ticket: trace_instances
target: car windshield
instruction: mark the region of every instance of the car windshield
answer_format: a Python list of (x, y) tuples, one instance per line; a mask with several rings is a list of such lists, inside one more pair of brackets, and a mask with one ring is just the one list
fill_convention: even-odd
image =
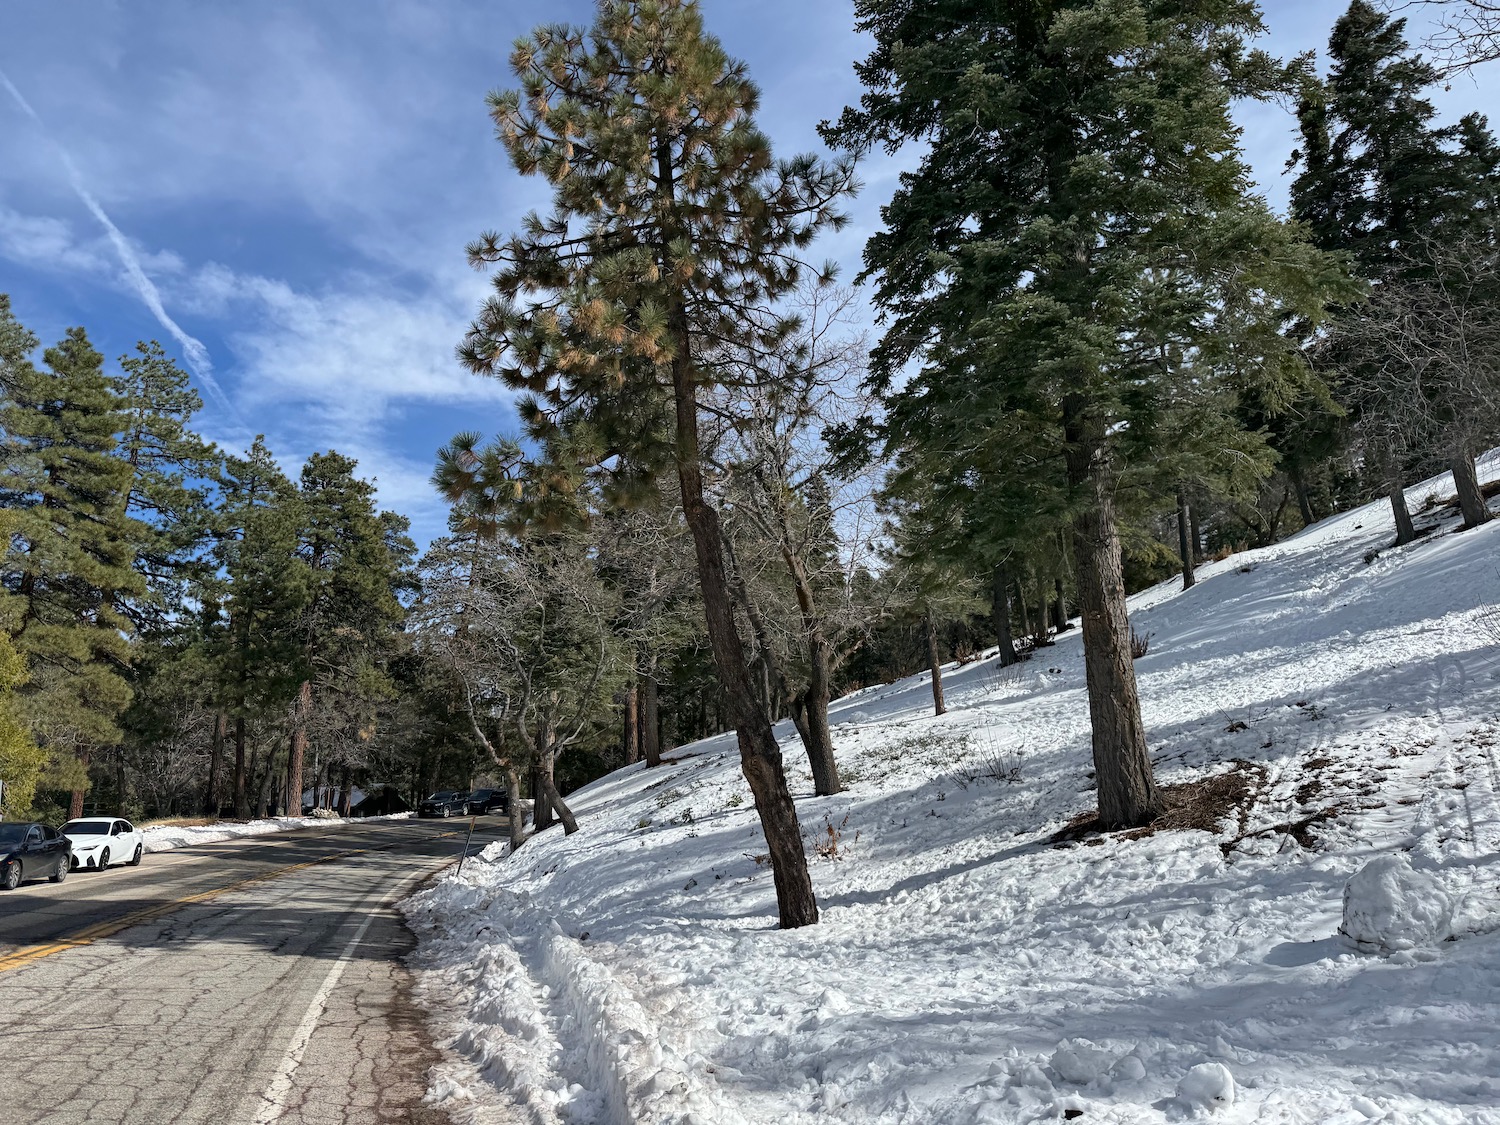
[(109, 822), (74, 821), (64, 824), (60, 831), (66, 835), (108, 835), (111, 826)]
[(9, 845), (19, 843), (23, 841), (29, 825), (19, 824), (0, 824), (0, 845)]
[(490, 789), (481, 789), (470, 794), (470, 798), (476, 800), (489, 798), (494, 791)]
[(431, 795), (427, 800), (432, 801), (443, 801), (455, 799), (457, 795), (455, 791), (441, 791)]

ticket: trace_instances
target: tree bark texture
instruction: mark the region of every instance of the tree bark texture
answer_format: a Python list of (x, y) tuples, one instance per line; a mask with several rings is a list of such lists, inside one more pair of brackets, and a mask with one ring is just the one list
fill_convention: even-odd
[(1191, 526), (1189, 501), (1185, 489), (1179, 486), (1176, 493), (1180, 556), (1182, 561), (1183, 589), (1190, 589), (1195, 583), (1194, 554), (1191, 543)]
[(233, 783), (233, 804), (235, 818), (243, 820), (249, 818), (249, 809), (246, 776), (246, 720), (243, 714), (235, 717), (235, 757)]
[(1002, 667), (1016, 664), (1019, 659), (1015, 649), (1009, 610), (1009, 596), (1010, 578), (1006, 564), (1000, 562), (995, 564), (992, 573), (992, 617), (997, 639), (999, 662)]
[(940, 716), (946, 713), (946, 709), (942, 681), (942, 674), (940, 654), (936, 629), (931, 613), (923, 616), (923, 629), (927, 649), (935, 714)]
[(1479, 484), (1474, 457), (1465, 450), (1449, 458), (1449, 466), (1454, 479), (1456, 492), (1463, 520), (1463, 526), (1466, 530), (1480, 526), (1491, 518), (1487, 505)]
[(1054, 599), (1052, 604), (1054, 632), (1062, 633), (1067, 627), (1068, 621), (1064, 584), (1062, 576), (1057, 574), (1054, 578)]
[(658, 766), (662, 764), (661, 752), (659, 691), (654, 658), (651, 666), (642, 673), (640, 681), (639, 731), (641, 746), (641, 753), (649, 768)]
[[(76, 789), (70, 792), (68, 819), (76, 819), (82, 816), (86, 789)], [(78, 754), (79, 761), (86, 772), (91, 762), (91, 753), (86, 751)]]
[(638, 700), (639, 696), (639, 686), (633, 686), (626, 691), (624, 696), (622, 742), (624, 762), (628, 765), (638, 762), (641, 756), (641, 747)]
[(1143, 726), (1131, 655), (1120, 543), (1114, 517), (1112, 475), (1102, 420), (1085, 415), (1082, 405), (1075, 403), (1066, 412), (1067, 467), (1070, 484), (1081, 493), (1082, 502), (1073, 526), (1100, 826), (1104, 829), (1145, 825), (1163, 813), (1165, 803), (1155, 782)]
[(550, 750), (542, 755), (549, 763), (548, 767), (538, 772), (546, 801), (562, 823), (565, 835), (574, 834), (579, 828), (574, 815), (557, 788), (550, 763), (556, 757)]
[(1295, 492), (1300, 515), (1305, 525), (1309, 526), (1318, 521), (1318, 519), (1306, 481), (1305, 476), (1300, 466), (1293, 466), (1289, 473)]
[(1388, 487), (1388, 494), (1392, 508), (1396, 531), (1395, 545), (1399, 546), (1414, 541), (1416, 537), (1414, 522), (1406, 502), (1403, 485), (1399, 479), (1394, 478)]
[(507, 767), (505, 773), (508, 802), (508, 823), (510, 850), (512, 854), (525, 842), (525, 814), (521, 804), (523, 798), (521, 784), (518, 772), (514, 767)]
[(224, 744), (228, 728), (228, 716), (222, 711), (217, 711), (211, 739), (209, 774), (203, 804), (203, 814), (209, 816), (217, 816), (219, 808), (218, 790), (220, 770)]
[(800, 694), (805, 722), (804, 747), (808, 755), (816, 796), (829, 796), (842, 792), (828, 719), (831, 690), (833, 654), (817, 609), (811, 580), (801, 557), (786, 547), (784, 539), (782, 549), (783, 559), (793, 580), (809, 661), (808, 684)]
[(551, 827), (554, 822), (553, 807), (547, 794), (547, 787), (543, 780), (543, 774), (550, 764), (544, 765), (539, 762), (532, 766), (530, 787), (533, 805), (533, 828), (538, 832)]
[(288, 789), (289, 798), (288, 815), (301, 815), (301, 799), (307, 742), (307, 723), (312, 707), (312, 690), (310, 680), (304, 680), (300, 686), (294, 716), (294, 724), (289, 744)]

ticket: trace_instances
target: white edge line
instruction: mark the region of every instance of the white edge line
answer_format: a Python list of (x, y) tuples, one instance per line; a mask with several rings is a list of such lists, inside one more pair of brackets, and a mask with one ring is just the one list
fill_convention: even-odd
[(289, 1048), (273, 1078), (262, 1095), (261, 1106), (253, 1120), (253, 1125), (273, 1125), (288, 1111), (287, 1098), (292, 1089), (293, 1079), (326, 1008), (327, 1002), (355, 951), (380, 911), (402, 894), (409, 883), (452, 864), (451, 860), (445, 864), (419, 870), (410, 874), (385, 895), (366, 916), (330, 970), (309, 1005), (292, 1038)]

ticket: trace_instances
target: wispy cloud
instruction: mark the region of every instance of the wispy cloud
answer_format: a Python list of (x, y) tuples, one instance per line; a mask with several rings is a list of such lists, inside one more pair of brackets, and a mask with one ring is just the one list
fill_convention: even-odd
[(156, 319), (178, 343), (190, 368), (223, 409), (233, 414), (234, 409), (214, 377), (211, 357), (203, 344), (180, 327), (166, 310), (157, 287), (145, 272), (141, 261), (129, 241), (88, 189), (77, 167), (65, 149), (48, 132), (41, 118), (4, 71), (0, 69), (0, 82), (23, 112), (34, 122), (56, 152), (66, 171), (73, 190), (102, 227), (120, 260), (131, 286)]

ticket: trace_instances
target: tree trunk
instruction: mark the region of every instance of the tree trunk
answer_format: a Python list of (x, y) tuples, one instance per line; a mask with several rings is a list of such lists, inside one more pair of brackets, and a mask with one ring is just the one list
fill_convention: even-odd
[(339, 806), (338, 811), (340, 816), (346, 818), (350, 816), (352, 809), (353, 770), (346, 765), (341, 771)]
[(793, 701), (793, 717), (800, 737), (808, 756), (813, 778), (815, 796), (828, 796), (842, 792), (843, 788), (837, 770), (828, 717), (829, 699), (825, 677), (822, 688), (811, 686)]
[(1016, 652), (1012, 633), (1009, 606), (1009, 595), (1010, 579), (1005, 562), (997, 562), (992, 570), (992, 617), (997, 639), (999, 662), (1002, 667), (1013, 665), (1020, 660)]
[(1054, 576), (1053, 622), (1055, 631), (1060, 633), (1066, 630), (1068, 626), (1068, 619), (1063, 578), (1060, 574)]
[(1018, 576), (1015, 582), (1018, 611), (1021, 619), (1020, 623), (1023, 637), (1034, 638), (1034, 632), (1031, 625), (1029, 608), (1027, 604), (1026, 593), (1023, 580)]
[(625, 764), (630, 765), (641, 760), (641, 746), (639, 712), (639, 686), (633, 685), (625, 692), (623, 712), (622, 747)]
[(217, 817), (219, 809), (218, 786), (223, 747), (228, 728), (228, 716), (221, 710), (216, 712), (210, 748), (209, 774), (203, 804), (204, 815)]
[(576, 818), (555, 785), (552, 764), (555, 760), (555, 754), (549, 751), (543, 754), (548, 764), (539, 774), (546, 801), (562, 823), (565, 835), (571, 835), (579, 829)]
[(1130, 648), (1120, 543), (1114, 517), (1112, 475), (1102, 420), (1084, 415), (1084, 404), (1076, 400), (1065, 405), (1066, 460), (1070, 485), (1081, 493), (1082, 506), (1073, 521), (1073, 527), (1100, 825), (1105, 829), (1146, 825), (1164, 812), (1164, 800), (1155, 782), (1142, 722)]
[(1048, 633), (1049, 609), (1047, 591), (1042, 570), (1038, 566), (1035, 577), (1037, 603), (1036, 618), (1036, 632), (1034, 636), (1034, 647), (1040, 648), (1051, 644)]
[(802, 558), (791, 549), (784, 537), (782, 545), (783, 559), (792, 578), (808, 652), (809, 669), (807, 688), (801, 693), (806, 727), (803, 740), (813, 775), (815, 796), (830, 796), (842, 791), (828, 720), (831, 687), (833, 654), (824, 631), (824, 623), (817, 610), (811, 581)]
[(923, 617), (923, 628), (927, 648), (935, 715), (945, 715), (946, 709), (942, 681), (941, 661), (935, 625), (930, 612)]
[(1387, 487), (1396, 529), (1395, 545), (1399, 546), (1414, 541), (1416, 537), (1414, 523), (1406, 503), (1403, 486), (1399, 479), (1393, 478)]
[(307, 741), (307, 723), (312, 707), (312, 695), (311, 682), (305, 679), (300, 686), (294, 713), (294, 724), (289, 744), (288, 785), (288, 815), (301, 815), (301, 798)]
[[(79, 818), (83, 815), (84, 803), (86, 788), (71, 790), (68, 816), (70, 820)], [(86, 773), (91, 763), (91, 752), (83, 751), (78, 754), (78, 759)]]
[(656, 666), (654, 658), (649, 668), (642, 673), (640, 681), (640, 701), (639, 728), (641, 743), (641, 753), (649, 768), (658, 766), (662, 764), (661, 751), (659, 698), (659, 687), (656, 677)]
[(1195, 565), (1204, 562), (1204, 542), (1199, 519), (1199, 510), (1197, 505), (1190, 505), (1189, 512), (1190, 543)]
[(531, 768), (530, 788), (533, 806), (533, 828), (536, 833), (551, 827), (554, 822), (553, 810), (542, 779), (544, 766), (538, 761)]
[(268, 753), (266, 757), (265, 769), (261, 777), (257, 792), (256, 813), (257, 817), (263, 819), (268, 816), (272, 790), (275, 778), (274, 759), (274, 753)]
[(246, 721), (244, 715), (240, 714), (235, 717), (235, 757), (233, 781), (233, 798), (234, 816), (243, 821), (249, 818), (249, 808), (246, 775)]
[(1305, 525), (1310, 526), (1319, 520), (1311, 498), (1310, 492), (1307, 486), (1304, 473), (1300, 465), (1294, 465), (1288, 470), (1295, 492), (1300, 515)]
[(1190, 507), (1185, 489), (1179, 485), (1176, 492), (1178, 529), (1179, 533), (1179, 549), (1182, 562), (1183, 590), (1189, 589), (1195, 584), (1194, 555), (1190, 540), (1191, 534)]
[(1454, 479), (1457, 497), (1463, 518), (1463, 528), (1467, 530), (1480, 526), (1491, 518), (1485, 499), (1479, 485), (1474, 457), (1464, 450), (1449, 458), (1449, 466)]
[(513, 767), (507, 767), (505, 772), (508, 801), (508, 823), (510, 850), (512, 854), (525, 842), (525, 814), (521, 806), (522, 792), (518, 771)]
[[(734, 722), (743, 771), (752, 792), (768, 848), (777, 897), (780, 927), (789, 929), (818, 922), (819, 913), (809, 871), (800, 826), (769, 715), (756, 702), (741, 639), (733, 615), (717, 513), (707, 504), (701, 471), (693, 339), (681, 293), (669, 293), (668, 332), (673, 348), (671, 364), (675, 413), (675, 457), (685, 522), (693, 537), (707, 630), (718, 674)], [(668, 207), (673, 205), (675, 189), (671, 142), (663, 137), (657, 144), (657, 188)]]

